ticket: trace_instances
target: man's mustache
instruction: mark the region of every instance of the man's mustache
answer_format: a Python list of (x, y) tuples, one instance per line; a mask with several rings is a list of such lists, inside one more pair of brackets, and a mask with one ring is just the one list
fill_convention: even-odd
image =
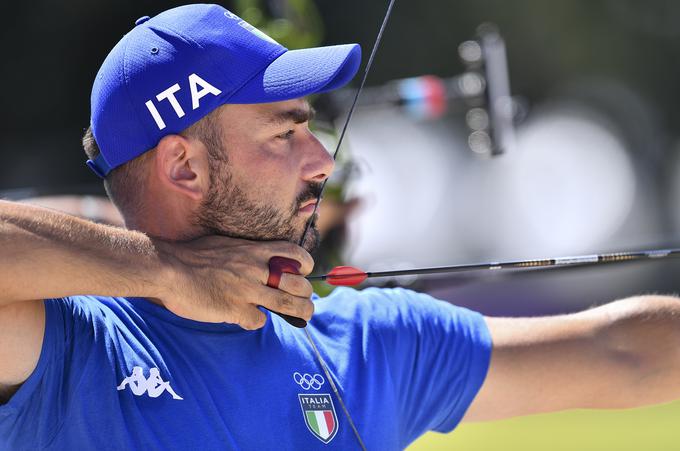
[(299, 209), (304, 203), (318, 198), (322, 192), (323, 184), (321, 183), (309, 183), (306, 188), (298, 195), (297, 200), (297, 209)]

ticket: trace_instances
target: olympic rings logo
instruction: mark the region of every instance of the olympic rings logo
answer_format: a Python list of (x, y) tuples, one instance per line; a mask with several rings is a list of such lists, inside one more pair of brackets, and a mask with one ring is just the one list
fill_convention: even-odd
[(293, 378), (296, 384), (298, 384), (302, 389), (306, 390), (310, 389), (319, 390), (325, 382), (324, 378), (320, 374), (316, 374), (312, 375), (306, 373), (302, 374), (298, 372), (293, 373)]

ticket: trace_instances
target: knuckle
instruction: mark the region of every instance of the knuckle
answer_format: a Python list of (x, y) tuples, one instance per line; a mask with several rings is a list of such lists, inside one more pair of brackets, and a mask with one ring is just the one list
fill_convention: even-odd
[(255, 324), (250, 322), (244, 322), (241, 324), (241, 327), (247, 330), (253, 330), (257, 329), (257, 328)]
[(246, 320), (243, 320), (240, 325), (245, 329), (250, 330), (255, 330), (264, 327), (266, 321), (266, 317), (263, 313), (258, 310), (256, 314)]
[(312, 302), (308, 299), (304, 298), (300, 298), (292, 296), (287, 296), (281, 300), (280, 304), (281, 308), (286, 310), (289, 313), (295, 316), (304, 318), (305, 319), (310, 319), (314, 311), (314, 306)]
[(294, 305), (294, 301), (292, 296), (284, 294), (280, 298), (279, 296), (278, 303), (279, 307), (283, 309), (288, 309), (293, 307)]
[(314, 266), (314, 261), (310, 254), (306, 254), (302, 260), (299, 261), (302, 263), (301, 272), (306, 275), (310, 273), (313, 270)]
[(312, 256), (309, 252), (304, 249), (302, 249), (303, 253), (303, 258), (305, 259), (308, 264), (313, 265), (314, 263), (313, 257)]
[(286, 243), (286, 252), (290, 258), (292, 258), (300, 262), (300, 263), (304, 263), (309, 256), (306, 250), (296, 244), (292, 243)]
[(296, 254), (298, 258), (301, 263), (309, 263), (313, 261), (312, 257), (311, 256), (304, 248), (297, 246), (296, 247)]

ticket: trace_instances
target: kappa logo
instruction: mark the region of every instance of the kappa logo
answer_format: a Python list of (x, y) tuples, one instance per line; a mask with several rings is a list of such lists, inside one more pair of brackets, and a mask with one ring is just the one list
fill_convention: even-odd
[[(222, 91), (215, 87), (195, 73), (188, 75), (188, 81), (191, 97), (192, 105), (192, 109), (195, 110), (200, 107), (200, 99), (209, 94), (216, 96), (220, 95)], [(165, 100), (169, 102), (178, 118), (184, 117), (186, 113), (180, 104), (175, 94), (182, 89), (178, 83), (175, 84), (156, 95), (157, 102), (161, 102)], [(167, 126), (156, 106), (152, 100), (147, 100), (145, 105), (150, 113), (159, 129), (162, 130)]]
[(184, 400), (172, 388), (168, 382), (162, 380), (159, 369), (154, 367), (149, 370), (149, 378), (145, 378), (143, 369), (139, 366), (135, 366), (130, 376), (124, 378), (117, 388), (118, 391), (122, 391), (128, 386), (135, 396), (141, 396), (145, 393), (152, 398), (156, 398), (166, 391), (171, 395), (173, 399), (180, 400)]
[(293, 375), (293, 379), (302, 389), (307, 390), (311, 389), (315, 390), (319, 390), (325, 382), (325, 380), (322, 375), (318, 374), (311, 375), (306, 373), (302, 374), (296, 371)]
[(305, 423), (311, 433), (325, 444), (327, 444), (336, 436), (339, 427), (336, 412), (330, 394), (298, 394), (301, 407)]

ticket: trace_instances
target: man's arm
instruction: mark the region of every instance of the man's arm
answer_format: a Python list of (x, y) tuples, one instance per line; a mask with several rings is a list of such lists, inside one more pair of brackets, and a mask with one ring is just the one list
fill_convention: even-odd
[(578, 408), (627, 408), (670, 401), (680, 397), (680, 299), (666, 296), (640, 296), (619, 301), (587, 311), (569, 315), (531, 319), (487, 318), (494, 345), (487, 379), (465, 417), (465, 421), (483, 421)]
[(93, 223), (53, 211), (21, 204), (0, 201), (0, 300), (0, 306), (26, 300), (82, 294), (117, 295), (137, 295), (157, 298), (162, 295), (159, 280), (171, 275), (162, 264), (153, 242), (143, 234)]
[[(290, 243), (278, 242), (261, 243), (215, 236), (182, 243), (171, 243), (153, 239), (141, 233), (98, 224), (46, 209), (15, 203), (0, 201), (0, 402), (32, 373), (38, 359), (43, 338), (45, 317), (42, 299), (84, 294), (107, 296), (134, 296), (150, 298), (181, 316), (201, 321), (237, 323), (245, 328), (254, 329), (263, 325), (266, 317), (256, 306), (260, 305), (275, 311), (307, 319), (312, 316), (311, 287), (303, 276), (311, 271), (313, 264), (311, 257), (302, 249)], [(283, 274), (278, 291), (265, 286), (268, 275), (267, 262), (275, 254), (301, 261), (301, 275)]]

